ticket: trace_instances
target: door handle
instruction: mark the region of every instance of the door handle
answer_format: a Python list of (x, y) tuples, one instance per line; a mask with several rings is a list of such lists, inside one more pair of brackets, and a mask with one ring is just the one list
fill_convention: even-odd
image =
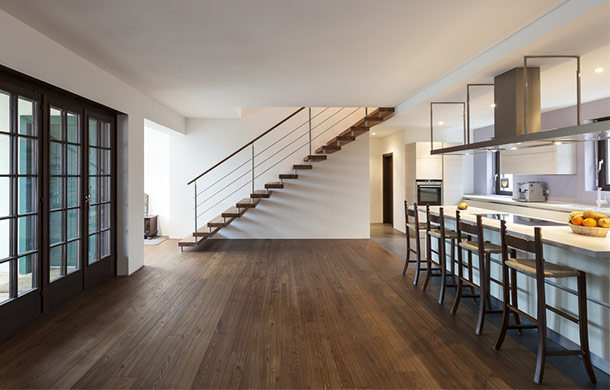
[(85, 197), (85, 201), (87, 204), (88, 208), (90, 208), (91, 204), (91, 195), (89, 194)]

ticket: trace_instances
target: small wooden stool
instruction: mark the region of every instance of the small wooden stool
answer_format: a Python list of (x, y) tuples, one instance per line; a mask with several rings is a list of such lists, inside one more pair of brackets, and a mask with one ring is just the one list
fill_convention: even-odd
[[(582, 355), (586, 371), (592, 383), (597, 383), (592, 366), (588, 342), (588, 330), (586, 284), (586, 274), (581, 271), (565, 266), (544, 262), (541, 229), (537, 226), (534, 230), (534, 241), (524, 239), (507, 234), (505, 221), (501, 221), (502, 251), (502, 275), (504, 282), (503, 294), (504, 298), (502, 326), (494, 349), (500, 349), (506, 336), (507, 329), (538, 328), (538, 336), (537, 360), (534, 378), (534, 382), (538, 384), (542, 383), (546, 355)], [(580, 350), (571, 350), (547, 351), (546, 346), (546, 309), (578, 324), (580, 336)], [(566, 278), (569, 277), (577, 277), (578, 309), (578, 318), (545, 303), (545, 278)], [(516, 271), (528, 275), (536, 279), (537, 301), (537, 319), (517, 309), (517, 296), (513, 295), (513, 301), (509, 303), (509, 269), (511, 273), (512, 284), (517, 287)], [(519, 325), (509, 325), (509, 315), (512, 311), (530, 320), (533, 324)], [(535, 259), (520, 259), (509, 255), (509, 247), (535, 254)]]
[[(450, 314), (456, 314), (461, 298), (479, 298), (479, 313), (477, 323), (475, 329), (475, 334), (481, 334), (483, 329), (484, 322), (486, 314), (495, 313), (503, 313), (499, 310), (492, 310), (490, 303), (490, 282), (493, 281), (498, 284), (502, 285), (502, 282), (492, 278), (490, 272), (492, 254), (500, 254), (502, 250), (501, 246), (489, 242), (484, 240), (483, 228), (481, 215), (476, 216), (476, 225), (463, 221), (460, 216), (460, 211), (456, 210), (456, 217), (457, 238), (458, 246), (458, 280), (457, 291), (452, 309)], [(477, 255), (479, 264), (479, 285), (475, 283), (473, 278), (472, 255), (473, 253)], [(465, 295), (461, 292), (465, 284), (471, 288), (471, 294)], [(466, 266), (463, 261), (463, 252), (465, 249), (468, 254), (468, 262)], [(463, 275), (464, 266), (467, 268), (468, 276)], [(479, 295), (474, 294), (474, 288), (479, 289)], [(518, 324), (520, 321), (516, 314), (515, 320)], [(517, 293), (516, 286), (514, 286), (513, 293)]]
[[(424, 292), (431, 276), (440, 276), (441, 280), (439, 298), (439, 304), (442, 304), (444, 300), (445, 290), (447, 286), (446, 280), (447, 276), (446, 255), (445, 249), (446, 241), (449, 240), (451, 244), (451, 258), (452, 271), (455, 257), (455, 242), (457, 238), (457, 234), (455, 231), (446, 229), (444, 219), (444, 209), (440, 207), (438, 216), (431, 214), (429, 204), (426, 207), (427, 218), (426, 225), (426, 247), (427, 257), (426, 255), (427, 269), (426, 278), (423, 287)], [(432, 237), (438, 238), (438, 251), (432, 250), (431, 245)], [(439, 268), (432, 268), (432, 252), (438, 255), (439, 263), (434, 262)], [(434, 270), (439, 270), (441, 273), (431, 274)], [(453, 272), (448, 275), (454, 276)]]
[[(407, 201), (404, 202), (405, 210), (406, 232), (406, 244), (407, 250), (404, 268), (402, 274), (405, 276), (409, 263), (415, 263), (415, 270), (414, 285), (417, 285), (419, 276), (420, 274), (422, 258), (421, 259), (420, 230), (426, 229), (426, 223), (420, 223), (418, 213), (417, 204), (414, 202), (413, 209), (409, 209), (408, 206)], [(412, 249), (410, 240), (411, 236), (410, 231), (414, 233), (416, 240), (416, 249)], [(410, 259), (411, 253), (414, 253), (416, 258), (413, 260)], [(410, 221), (410, 216), (413, 217), (413, 221)]]

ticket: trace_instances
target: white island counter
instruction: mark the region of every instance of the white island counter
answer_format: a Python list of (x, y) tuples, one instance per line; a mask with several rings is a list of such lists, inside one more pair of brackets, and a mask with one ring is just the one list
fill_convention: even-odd
[[(542, 226), (542, 233), (545, 261), (564, 265), (587, 272), (587, 290), (590, 345), (594, 364), (606, 372), (610, 370), (610, 235), (604, 239), (573, 234), (566, 221), (565, 226)], [(548, 279), (546, 295), (548, 304), (567, 311), (573, 314), (577, 313), (576, 284), (576, 278)], [(578, 343), (579, 337), (577, 325), (547, 310), (548, 327), (561, 336), (558, 341), (565, 344), (570, 342), (565, 339)], [(536, 312), (535, 281), (531, 277), (520, 274), (518, 278), (519, 296), (519, 306), (535, 318)], [(500, 220), (483, 217), (485, 240), (500, 244)], [(463, 220), (476, 223), (476, 214), (507, 214), (502, 211), (471, 207), (459, 213)], [(534, 238), (534, 226), (511, 223), (507, 223), (508, 232), (518, 236)], [(446, 225), (454, 230), (457, 206), (443, 206)], [(492, 263), (491, 272), (494, 278), (501, 279), (500, 264)], [(502, 296), (501, 287), (492, 283), (491, 294), (499, 300)], [(440, 206), (430, 206), (431, 212), (438, 214)], [(493, 259), (498, 263), (501, 258), (497, 254)], [(420, 207), (420, 211), (425, 212), (425, 207)], [(479, 276), (475, 270), (475, 281)]]

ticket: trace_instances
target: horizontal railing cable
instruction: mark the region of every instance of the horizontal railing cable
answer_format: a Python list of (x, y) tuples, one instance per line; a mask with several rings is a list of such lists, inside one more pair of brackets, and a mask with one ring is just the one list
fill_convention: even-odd
[[(248, 160), (242, 163), (242, 164), (223, 176), (215, 182), (206, 187), (203, 191), (199, 192), (198, 195), (199, 196), (208, 191), (217, 184), (223, 180), (227, 178), (236, 171), (242, 167), (251, 162)], [(295, 128), (287, 134), (282, 137), (255, 155), (256, 158), (258, 156), (285, 138), (293, 133), (300, 128), (308, 124), (309, 120), (307, 120)], [(327, 107), (311, 119), (314, 119), (329, 109), (331, 107)], [(205, 202), (200, 203), (200, 204), (204, 203)]]
[[(203, 216), (253, 181), (249, 180), (242, 185), (202, 212), (197, 214), (197, 217)], [(255, 176), (255, 179), (260, 177), (276, 166), (302, 149), (307, 146), (309, 142), (306, 142), (266, 169), (262, 172)], [(250, 173), (249, 170), (232, 181), (197, 205), (200, 206), (206, 203), (226, 189)], [(311, 139), (315, 140), (361, 109), (361, 107), (358, 107), (328, 127), (323, 131)], [(284, 149), (298, 141), (298, 140), (309, 132), (305, 132), (294, 140), (283, 147), (283, 149), (273, 154), (254, 167), (258, 167), (273, 157), (277, 156)], [(290, 132), (261, 151), (255, 157), (259, 155), (290, 135), (310, 121), (308, 121), (297, 127)], [(239, 166), (201, 192), (200, 194), (204, 192), (224, 179), (251, 161), (247, 160)], [(334, 113), (312, 128), (313, 131), (345, 109), (347, 107), (342, 107)], [(312, 118), (313, 120), (331, 107), (327, 107), (322, 111)]]

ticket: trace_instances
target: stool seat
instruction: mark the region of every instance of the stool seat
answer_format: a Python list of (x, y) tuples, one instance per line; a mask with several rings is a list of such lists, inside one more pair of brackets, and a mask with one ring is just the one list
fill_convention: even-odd
[[(408, 223), (406, 227), (412, 230), (416, 230), (416, 224), (412, 223)], [(425, 229), (426, 227), (426, 223), (418, 223), (417, 226), (420, 229)]]
[[(445, 230), (445, 238), (448, 239), (457, 239), (457, 232), (452, 230)], [(436, 237), (441, 237), (441, 233), (440, 230), (436, 229), (432, 229), (427, 233), (430, 235)]]
[[(580, 271), (569, 267), (546, 262), (544, 262), (544, 277), (554, 278), (575, 277), (580, 275)], [(514, 259), (510, 258), (505, 262), (508, 267), (532, 276), (536, 277), (536, 261), (533, 259)]]
[[(461, 241), (458, 245), (463, 248), (473, 252), (477, 254), (479, 250), (478, 241)], [(487, 253), (494, 253), (492, 254), (502, 253), (502, 247), (488, 242), (484, 242), (484, 252)]]

